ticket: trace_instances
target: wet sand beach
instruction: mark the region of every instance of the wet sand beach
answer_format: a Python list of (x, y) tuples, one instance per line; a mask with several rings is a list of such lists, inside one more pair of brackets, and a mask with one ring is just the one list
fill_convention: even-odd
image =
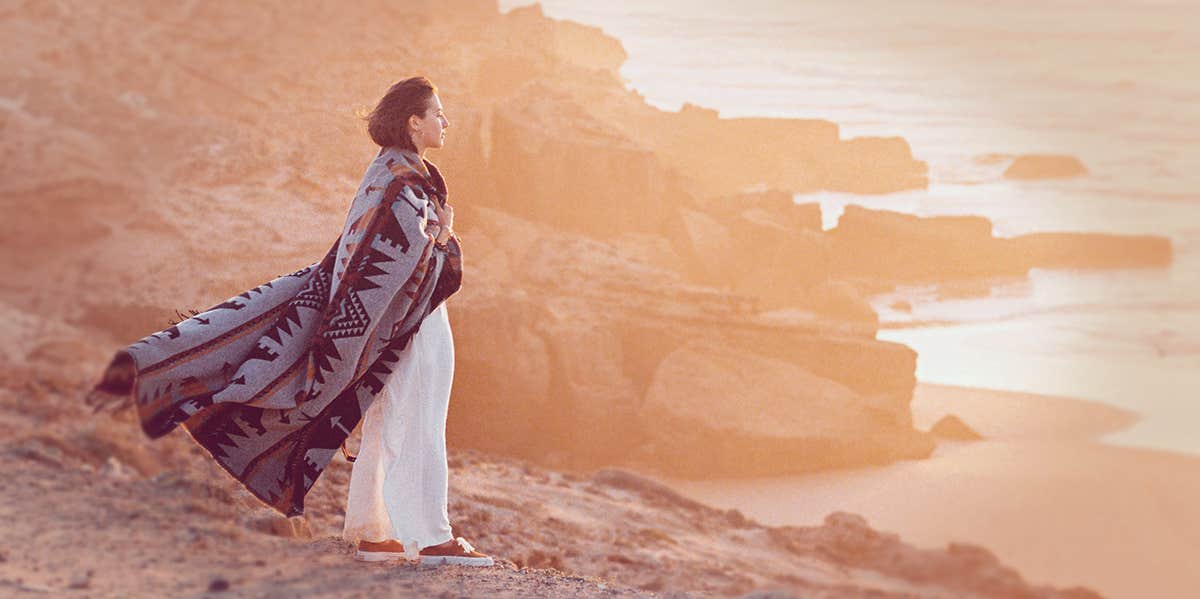
[(738, 507), (750, 516), (770, 524), (805, 524), (819, 521), (832, 510), (843, 509), (863, 515), (877, 529), (894, 532), (918, 546), (940, 547), (951, 541), (970, 539), (987, 547), (1034, 583), (1063, 585), (1084, 583), (1111, 598), (1194, 596), (1200, 577), (1194, 566), (1200, 542), (1200, 458), (1160, 451), (1110, 446), (1095, 442), (1095, 437), (1134, 423), (1137, 415), (1101, 404), (1074, 399), (919, 383), (912, 405), (916, 427), (927, 428), (943, 415), (952, 412), (985, 437), (981, 442), (943, 441), (930, 459), (904, 462), (884, 467), (738, 483), (729, 481), (671, 482), (675, 487), (696, 498), (721, 507)]

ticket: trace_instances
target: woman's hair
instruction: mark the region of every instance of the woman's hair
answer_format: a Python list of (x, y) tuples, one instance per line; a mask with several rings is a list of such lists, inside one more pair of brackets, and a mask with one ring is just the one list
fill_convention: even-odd
[(382, 147), (401, 147), (416, 151), (407, 124), (409, 117), (414, 114), (423, 118), (437, 89), (425, 76), (416, 76), (394, 83), (374, 109), (366, 117), (368, 133), (374, 142)]

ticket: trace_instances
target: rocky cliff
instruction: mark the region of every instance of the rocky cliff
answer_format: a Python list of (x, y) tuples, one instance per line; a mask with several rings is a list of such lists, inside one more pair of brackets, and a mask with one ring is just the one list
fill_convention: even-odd
[[(451, 121), (447, 147), (431, 157), (447, 172), (466, 252), (466, 286), (451, 304), (460, 361), (449, 433), (453, 442), (578, 468), (623, 463), (663, 472), (730, 475), (801, 471), (924, 456), (933, 445), (908, 419), (915, 356), (908, 348), (874, 340), (875, 315), (854, 292), (829, 279), (829, 241), (819, 228), (820, 213), (778, 197), (743, 196), (739, 205), (713, 199), (763, 181), (775, 188), (851, 188), (857, 173), (875, 164), (887, 189), (919, 184), (920, 169), (902, 142), (841, 141), (832, 123), (722, 119), (695, 108), (674, 115), (651, 108), (621, 83), (616, 71), (625, 57), (619, 43), (594, 28), (545, 18), (536, 6), (501, 14), (490, 2), (213, 5), (166, 6), (145, 1), (73, 8), (31, 1), (1, 21), (6, 39), (19, 39), (2, 80), (3, 150), (3, 263), (13, 265), (2, 300), (25, 316), (82, 327), (105, 352), (163, 327), (179, 311), (204, 307), (316, 260), (334, 239), (362, 169), (374, 152), (357, 119), (393, 80), (420, 72), (436, 81)], [(729, 128), (762, 130), (754, 137), (775, 146), (771, 160), (750, 164), (747, 146), (695, 151), (700, 138), (722, 139)], [(810, 307), (810, 319), (784, 326), (758, 316), (766, 308), (799, 304)], [(695, 415), (726, 400), (745, 407), (752, 416), (697, 419)], [(682, 380), (690, 367), (705, 370), (712, 386)], [(763, 455), (750, 470), (737, 455)], [(789, 427), (761, 425), (775, 416)]]
[[(374, 152), (358, 118), (394, 79), (421, 72), (436, 81), (451, 119), (447, 147), (431, 156), (448, 175), (466, 252), (466, 285), (451, 302), (460, 362), (450, 429), (453, 442), (579, 468), (621, 463), (677, 474), (752, 475), (884, 462), (927, 455), (933, 443), (908, 417), (916, 355), (908, 348), (873, 339), (879, 322), (865, 295), (899, 281), (1021, 273), (1036, 265), (1162, 264), (1170, 261), (1170, 245), (1157, 237), (1133, 240), (1048, 234), (998, 240), (983, 217), (920, 218), (850, 206), (834, 230), (822, 232), (819, 206), (794, 204), (792, 190), (881, 191), (923, 185), (923, 168), (902, 140), (840, 139), (836, 125), (821, 121), (721, 118), (713, 111), (689, 105), (676, 114), (653, 109), (620, 82), (621, 45), (595, 28), (546, 18), (536, 5), (501, 14), (493, 2), (221, 5), (130, 2), (72, 7), (29, 1), (0, 21), (11, 47), (0, 84), (0, 116), (5, 134), (0, 150), (0, 237), (6, 284), (0, 299), (25, 317), (83, 327), (106, 352), (162, 328), (180, 310), (202, 308), (316, 260), (334, 239), (362, 169)], [(793, 314), (783, 321), (767, 314), (782, 307)]]

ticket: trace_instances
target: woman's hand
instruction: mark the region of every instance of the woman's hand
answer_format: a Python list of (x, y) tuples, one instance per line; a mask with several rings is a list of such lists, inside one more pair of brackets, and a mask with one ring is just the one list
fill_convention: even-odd
[(438, 203), (435, 199), (432, 203), (439, 223), (439, 232), (435, 241), (444, 244), (449, 238), (452, 230), (453, 220), (453, 207), (447, 203), (443, 208)]

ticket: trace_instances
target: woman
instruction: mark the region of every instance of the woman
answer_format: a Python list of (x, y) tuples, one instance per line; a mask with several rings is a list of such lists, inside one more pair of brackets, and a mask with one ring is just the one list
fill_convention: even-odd
[(99, 410), (135, 405), (143, 431), (151, 438), (161, 437), (180, 425), (256, 497), (287, 516), (303, 514), (303, 498), (365, 413), (362, 456), (353, 469), (345, 535), (360, 541), (357, 557), (373, 561), (407, 556), (431, 564), (491, 565), (492, 559), (475, 551), (464, 538), (451, 538), (446, 512), (445, 420), (453, 368), (453, 346), (444, 301), (461, 286), (461, 247), (452, 229), (453, 216), (442, 175), (424, 156), (428, 148), (442, 147), (448, 125), (434, 86), (424, 77), (411, 77), (393, 85), (368, 118), (368, 132), (382, 148), (365, 173), (340, 235), (321, 261), (253, 288), (118, 351), (87, 400)]
[[(462, 537), (453, 538), (447, 512), (448, 470), (445, 441), (445, 425), (453, 375), (454, 349), (445, 303), (440, 303), (422, 324), (387, 381), (381, 395), (365, 414), (361, 449), (352, 470), (343, 537), (358, 544), (357, 559), (375, 561), (404, 557), (426, 563), (451, 563), (467, 565), (492, 565), (492, 559), (478, 552)], [(437, 197), (446, 198), (446, 185), (434, 165), (423, 158), (427, 149), (443, 147), (448, 123), (434, 87), (417, 77), (394, 86), (370, 115), (368, 129), (373, 140), (382, 147), (381, 157), (392, 151), (416, 153), (431, 173)], [(453, 207), (433, 202), (436, 220), (429, 223), (438, 244), (458, 243), (452, 231)]]

